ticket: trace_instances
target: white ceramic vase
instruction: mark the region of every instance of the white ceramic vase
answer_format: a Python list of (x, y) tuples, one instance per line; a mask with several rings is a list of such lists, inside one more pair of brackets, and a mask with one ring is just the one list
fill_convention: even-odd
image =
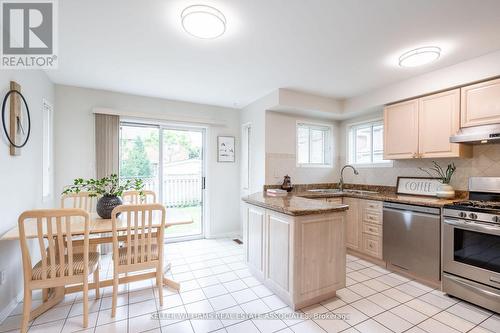
[(455, 191), (453, 187), (451, 185), (447, 184), (441, 184), (438, 188), (436, 194), (437, 197), (440, 198), (447, 199), (451, 199), (455, 198)]

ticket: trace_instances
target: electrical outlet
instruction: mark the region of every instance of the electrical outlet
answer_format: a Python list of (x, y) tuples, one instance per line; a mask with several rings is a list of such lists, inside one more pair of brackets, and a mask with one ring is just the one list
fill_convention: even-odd
[(3, 285), (5, 283), (6, 277), (5, 271), (0, 271), (0, 285)]

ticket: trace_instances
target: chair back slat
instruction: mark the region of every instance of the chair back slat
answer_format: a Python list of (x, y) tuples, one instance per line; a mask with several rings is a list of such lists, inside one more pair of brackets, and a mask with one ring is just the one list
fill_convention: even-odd
[[(159, 204), (140, 204), (136, 205), (122, 205), (115, 208), (112, 213), (113, 247), (114, 256), (118, 259), (119, 252), (118, 233), (117, 229), (118, 219), (126, 219), (121, 223), (126, 224), (126, 237), (127, 241), (126, 260), (123, 264), (130, 265), (151, 262), (157, 262), (159, 258), (154, 258), (153, 253), (153, 247), (157, 246), (157, 253), (162, 253), (163, 249), (163, 233), (165, 225), (165, 209), (163, 205)], [(115, 264), (120, 265), (120, 260), (115, 260)], [(117, 216), (120, 212), (121, 216)], [(156, 242), (152, 241), (156, 238)]]
[[(62, 222), (63, 222), (61, 217), (56, 217), (56, 227), (57, 235), (56, 239), (57, 245), (58, 263), (65, 263), (65, 254), (66, 256), (65, 249), (65, 243)], [(60, 271), (59, 274), (63, 274), (65, 273)]]
[(140, 235), (139, 230), (140, 226), (139, 225), (139, 219), (138, 221), (139, 214), (136, 212), (133, 213), (134, 221), (134, 226), (133, 230), (134, 236), (134, 256), (135, 258), (139, 258), (139, 239)]
[(43, 227), (43, 223), (42, 218), (38, 217), (37, 220), (37, 236), (39, 247), (39, 249), (42, 261), (42, 279), (46, 279), (47, 277), (47, 254), (44, 237)]
[(132, 244), (131, 240), (132, 236), (131, 229), (131, 222), (130, 224), (131, 218), (131, 211), (127, 211), (127, 244), (129, 244), (129, 246), (127, 246), (127, 265), (130, 265), (131, 259), (131, 247), (130, 245)]
[(25, 280), (29, 280), (33, 279), (31, 261), (32, 256), (29, 249), (25, 229), (28, 223), (32, 224), (36, 221), (36, 225), (38, 244), (38, 248), (41, 259), (41, 265), (40, 280), (51, 280), (60, 278), (74, 274), (73, 255), (72, 224), (83, 224), (84, 249), (83, 247), (84, 259), (83, 266), (88, 269), (88, 252), (89, 242), (90, 220), (89, 214), (85, 210), (78, 208), (68, 208), (66, 209), (54, 209), (25, 211), (19, 218), (19, 230)]
[(156, 203), (156, 194), (154, 191), (148, 190), (143, 190), (141, 196), (141, 191), (127, 191), (123, 192), (122, 197), (124, 203), (135, 204), (133, 205), (144, 204), (149, 204)]
[(66, 216), (65, 218), (66, 234), (66, 242), (68, 258), (68, 276), (73, 276), (74, 271), (73, 262), (73, 247), (71, 233), (71, 229), (70, 216)]

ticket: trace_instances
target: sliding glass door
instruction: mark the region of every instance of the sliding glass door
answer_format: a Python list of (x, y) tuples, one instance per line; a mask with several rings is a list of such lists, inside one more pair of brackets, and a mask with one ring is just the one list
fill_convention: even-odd
[(204, 153), (205, 130), (199, 128), (177, 127), (128, 123), (122, 122), (120, 133), (120, 178), (124, 179), (140, 177), (144, 180), (145, 188), (153, 190), (157, 193), (158, 201), (165, 205), (167, 209), (167, 218), (171, 218), (187, 216), (192, 218), (194, 223), (186, 225), (172, 227), (166, 230), (166, 238), (170, 239), (193, 238), (200, 238), (204, 236), (203, 223), (204, 179), (205, 172)]
[(203, 209), (204, 167), (203, 158), (204, 136), (204, 130), (200, 129), (174, 128), (162, 128), (162, 153), (163, 158), (162, 169), (163, 173), (162, 200), (170, 215), (189, 216), (194, 220), (193, 224), (182, 225), (169, 228), (166, 234), (167, 238), (172, 237), (203, 236)]

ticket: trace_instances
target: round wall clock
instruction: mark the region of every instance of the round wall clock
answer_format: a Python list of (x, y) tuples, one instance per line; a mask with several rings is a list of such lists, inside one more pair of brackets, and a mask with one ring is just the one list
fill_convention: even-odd
[[(2, 104), (2, 120), (3, 130), (6, 137), (11, 146), (11, 155), (19, 155), (19, 149), (25, 146), (29, 139), (31, 130), (31, 122), (28, 104), (24, 96), (20, 91), (20, 87), (16, 82), (11, 82), (11, 88), (4, 97)], [(6, 110), (8, 103), (10, 106), (10, 111)], [(8, 112), (9, 117), (5, 117), (7, 112)]]

